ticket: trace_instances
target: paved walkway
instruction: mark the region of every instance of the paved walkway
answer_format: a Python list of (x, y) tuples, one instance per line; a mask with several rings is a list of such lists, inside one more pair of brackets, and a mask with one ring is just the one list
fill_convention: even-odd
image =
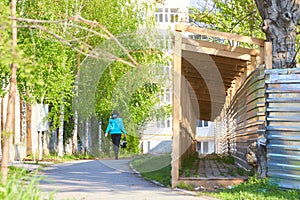
[(76, 161), (58, 164), (47, 167), (40, 173), (45, 175), (45, 179), (41, 181), (40, 188), (44, 191), (43, 196), (44, 198), (49, 199), (51, 192), (55, 191), (54, 200), (68, 199), (85, 200), (93, 199), (94, 200), (100, 199), (125, 200), (208, 200), (213, 198), (205, 197), (198, 197), (182, 192), (158, 186), (150, 182), (146, 181), (132, 172), (128, 165), (129, 160), (82, 160), (80, 161)]

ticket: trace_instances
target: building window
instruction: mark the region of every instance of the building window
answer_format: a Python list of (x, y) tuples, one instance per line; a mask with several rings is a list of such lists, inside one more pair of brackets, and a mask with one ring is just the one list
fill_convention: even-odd
[(201, 142), (197, 141), (196, 146), (196, 152), (201, 152)]
[(167, 127), (169, 128), (171, 126), (171, 122), (170, 119), (167, 119)]
[(148, 141), (147, 146), (147, 151), (149, 152), (151, 149), (151, 145), (150, 141)]
[(155, 18), (156, 22), (165, 23), (169, 23), (169, 22), (173, 23), (177, 23), (179, 20), (179, 9), (177, 8), (162, 8), (158, 8), (156, 13), (155, 14)]
[(197, 127), (208, 127), (208, 121), (201, 120), (197, 120)]
[(171, 94), (170, 89), (166, 89), (165, 96), (166, 94), (166, 102), (169, 103), (171, 102)]
[(171, 121), (169, 118), (165, 120), (157, 120), (157, 128), (170, 128), (171, 126)]
[(163, 14), (159, 14), (159, 22), (163, 22)]
[(208, 153), (208, 142), (203, 142), (203, 153), (206, 154)]
[(178, 14), (171, 14), (171, 17), (170, 22), (173, 23), (174, 23), (178, 22), (179, 16), (178, 18)]
[(161, 122), (161, 128), (165, 128), (165, 121), (163, 119)]

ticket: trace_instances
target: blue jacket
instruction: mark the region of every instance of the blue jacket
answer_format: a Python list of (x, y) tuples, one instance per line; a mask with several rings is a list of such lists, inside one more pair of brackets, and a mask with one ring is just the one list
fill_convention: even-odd
[(105, 132), (107, 133), (114, 134), (122, 134), (122, 133), (126, 134), (126, 130), (125, 130), (122, 118), (110, 118), (108, 124), (108, 125)]

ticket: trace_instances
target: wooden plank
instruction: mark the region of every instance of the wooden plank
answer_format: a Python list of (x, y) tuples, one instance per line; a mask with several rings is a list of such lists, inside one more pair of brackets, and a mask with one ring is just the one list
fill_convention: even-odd
[(189, 58), (194, 59), (196, 58), (202, 62), (215, 63), (219, 63), (230, 64), (235, 65), (246, 66), (248, 61), (244, 61), (244, 60), (228, 58), (225, 56), (221, 56), (209, 55), (197, 52), (187, 51), (183, 50), (182, 53), (183, 58), (188, 60)]
[(272, 42), (265, 42), (264, 53), (264, 60), (266, 67), (266, 69), (272, 69)]
[(175, 32), (175, 47), (173, 57), (174, 74), (173, 79), (173, 89), (174, 87), (173, 96), (173, 117), (172, 115), (173, 123), (172, 150), (172, 167), (171, 174), (172, 178), (171, 183), (172, 188), (176, 187), (178, 183), (179, 176), (180, 162), (180, 131), (181, 109), (181, 66), (182, 60), (181, 62), (182, 54), (182, 48), (181, 50), (182, 38), (181, 33), (179, 33)]
[(244, 42), (249, 44), (253, 44), (261, 46), (265, 46), (264, 45), (265, 40), (255, 38), (247, 36), (243, 36), (236, 34), (229, 33), (212, 30), (183, 24), (181, 23), (175, 25), (175, 30), (178, 31), (185, 32), (189, 32), (197, 34), (202, 35), (213, 37), (221, 38), (229, 40), (232, 40), (240, 42)]
[(211, 103), (218, 104), (221, 106), (223, 106), (225, 102), (225, 98), (220, 97), (216, 99), (214, 99), (213, 103), (209, 95), (203, 95), (199, 97), (198, 96), (197, 102), (198, 100), (198, 104), (204, 105), (205, 104), (210, 105)]
[[(182, 66), (185, 70), (190, 71), (201, 72), (204, 70), (214, 72), (212, 71), (217, 71), (221, 72), (222, 71), (233, 74), (237, 74), (242, 71), (243, 71), (243, 68), (247, 68), (248, 65), (246, 66), (232, 65), (217, 63), (217, 66), (213, 66), (205, 63), (199, 63), (199, 65), (197, 64), (193, 61), (190, 62), (186, 60), (183, 60)], [(214, 69), (217, 68), (216, 70)]]
[(233, 46), (222, 44), (211, 42), (199, 40), (195, 40), (186, 38), (183, 38), (183, 44), (187, 44), (195, 46), (195, 48), (206, 48), (217, 49), (232, 52), (237, 52), (247, 54), (254, 56), (259, 56), (260, 52), (258, 50), (254, 49), (247, 48), (235, 46)]
[[(252, 60), (251, 59), (251, 55), (249, 54), (243, 53), (236, 51), (230, 51), (219, 49), (203, 47), (200, 48), (202, 49), (197, 49), (200, 51), (197, 51), (197, 52), (210, 55), (221, 56), (230, 58), (243, 60), (248, 61)], [(195, 51), (195, 47), (189, 44), (183, 44), (182, 47), (183, 50), (190, 51)]]
[[(242, 69), (238, 71), (233, 71), (226, 69), (221, 69), (217, 72), (221, 74), (222, 79), (228, 79), (232, 80), (237, 77), (241, 76), (241, 72), (243, 72), (243, 69)], [(190, 69), (192, 68), (185, 69), (187, 68), (183, 69), (183, 74), (187, 76), (195, 77), (199, 77), (199, 78), (203, 79), (201, 75), (198, 71), (194, 70)], [(214, 80), (216, 77), (217, 76), (213, 76)], [(204, 72), (203, 74), (209, 74), (205, 72)]]
[(195, 83), (201, 83), (201, 82), (209, 84), (212, 83), (218, 83), (219, 85), (225, 83), (229, 83), (234, 80), (234, 77), (229, 77), (231, 78), (226, 77), (222, 77), (221, 76), (222, 80), (218, 80), (217, 81), (216, 76), (213, 75), (213, 74), (205, 76), (205, 78), (203, 78), (200, 76), (196, 74), (190, 73), (186, 74), (185, 72), (184, 74), (185, 78), (189, 81)]

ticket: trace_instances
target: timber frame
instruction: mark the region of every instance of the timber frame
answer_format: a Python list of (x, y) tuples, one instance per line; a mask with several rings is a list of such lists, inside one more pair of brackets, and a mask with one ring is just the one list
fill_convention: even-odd
[[(210, 30), (193, 26), (186, 24), (177, 24), (174, 40), (173, 63), (174, 70), (173, 83), (173, 128), (172, 161), (172, 187), (176, 187), (180, 178), (179, 171), (183, 159), (189, 155), (195, 152), (196, 119), (214, 121), (221, 113), (223, 108), (229, 105), (231, 100), (236, 92), (243, 84), (249, 75), (259, 66), (264, 65), (266, 69), (272, 69), (272, 44), (263, 40), (255, 38)], [(221, 44), (227, 41), (234, 43), (239, 43), (248, 44), (253, 48), (245, 48), (237, 46)], [(214, 42), (192, 39), (190, 36), (197, 38), (205, 36), (211, 38)], [(189, 37), (185, 37), (188, 33)]]

